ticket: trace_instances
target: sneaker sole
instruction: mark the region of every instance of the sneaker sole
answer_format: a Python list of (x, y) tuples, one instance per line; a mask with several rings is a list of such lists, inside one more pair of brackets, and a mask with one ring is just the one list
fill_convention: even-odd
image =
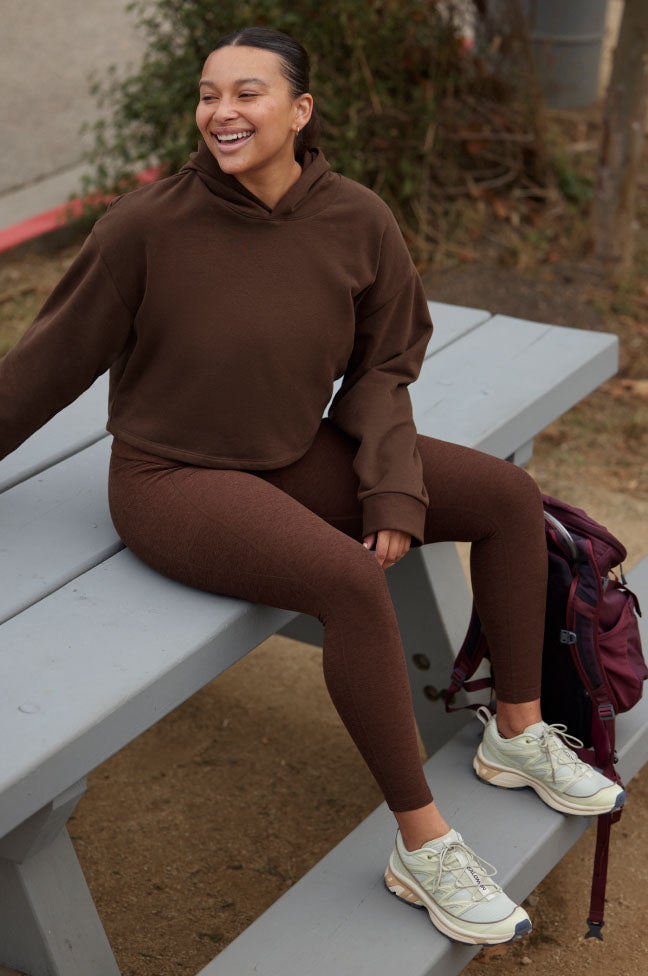
[(505, 788), (521, 788), (527, 786), (532, 788), (546, 804), (560, 812), (579, 815), (597, 815), (611, 812), (622, 807), (627, 799), (624, 789), (617, 795), (613, 804), (604, 808), (599, 805), (587, 805), (571, 803), (565, 799), (563, 794), (558, 794), (551, 790), (547, 785), (520, 771), (502, 766), (498, 766), (485, 760), (482, 749), (481, 743), (473, 760), (473, 768), (479, 778), (493, 785)]
[(483, 934), (477, 934), (451, 923), (446, 915), (442, 913), (436, 904), (415, 881), (410, 878), (405, 878), (395, 870), (391, 857), (384, 875), (384, 881), (388, 891), (403, 901), (418, 908), (426, 909), (433, 924), (440, 932), (455, 941), (475, 945), (489, 945), (507, 943), (514, 941), (531, 931), (532, 925), (529, 919), (518, 922), (512, 935), (507, 938), (497, 936), (489, 938)]

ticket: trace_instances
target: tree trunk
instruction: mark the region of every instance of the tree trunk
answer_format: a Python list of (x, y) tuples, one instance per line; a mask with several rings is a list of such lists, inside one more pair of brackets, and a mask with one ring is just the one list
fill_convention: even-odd
[(621, 279), (631, 271), (633, 261), (637, 180), (643, 143), (648, 99), (648, 2), (644, 0), (626, 0), (605, 101), (593, 209), (593, 236), (596, 255), (615, 278)]

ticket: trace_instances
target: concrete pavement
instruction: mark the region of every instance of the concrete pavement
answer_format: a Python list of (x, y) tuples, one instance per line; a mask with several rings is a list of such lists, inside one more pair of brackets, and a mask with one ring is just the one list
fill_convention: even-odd
[(83, 152), (94, 144), (89, 132), (80, 137), (79, 128), (84, 120), (93, 121), (102, 111), (89, 91), (88, 73), (96, 69), (104, 78), (109, 64), (117, 63), (119, 77), (137, 70), (144, 48), (143, 38), (135, 33), (133, 15), (126, 12), (127, 0), (31, 0), (4, 0), (0, 40), (0, 230), (62, 204), (70, 193), (80, 191), (80, 174), (93, 170), (83, 159)]

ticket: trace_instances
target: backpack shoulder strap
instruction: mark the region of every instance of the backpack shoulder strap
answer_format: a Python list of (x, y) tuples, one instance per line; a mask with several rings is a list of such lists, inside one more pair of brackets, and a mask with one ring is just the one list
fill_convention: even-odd
[[(590, 898), (590, 908), (587, 920), (588, 928), (585, 938), (596, 938), (603, 941), (602, 929), (604, 922), (605, 898), (609, 852), (610, 831), (612, 824), (616, 823), (621, 818), (623, 807), (606, 814), (600, 814), (598, 818), (596, 844)], [(624, 786), (620, 777), (614, 768), (614, 753), (615, 737), (614, 720), (611, 721), (609, 734), (611, 739), (611, 758), (603, 772), (614, 782)]]
[(492, 687), (493, 682), (491, 677), (482, 678), (475, 681), (469, 681), (484, 657), (488, 655), (488, 646), (474, 602), (466, 636), (455, 660), (449, 686), (444, 693), (445, 708), (447, 713), (469, 708), (476, 711), (480, 704), (474, 704), (452, 707), (451, 703), (455, 694), (462, 688), (468, 691), (475, 691)]
[(579, 556), (574, 580), (568, 599), (566, 611), (567, 626), (575, 638), (570, 648), (575, 665), (601, 723), (596, 734), (596, 723), (593, 728), (594, 742), (597, 764), (601, 766), (609, 766), (613, 758), (613, 727), (618, 705), (602, 663), (599, 645), (599, 614), (603, 595), (602, 584), (589, 540), (580, 540), (579, 545)]

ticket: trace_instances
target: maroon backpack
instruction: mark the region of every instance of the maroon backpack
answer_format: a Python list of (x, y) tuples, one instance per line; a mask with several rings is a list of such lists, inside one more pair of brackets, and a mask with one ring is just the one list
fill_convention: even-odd
[[(583, 741), (583, 747), (575, 750), (581, 759), (600, 769), (610, 779), (622, 785), (615, 767), (615, 715), (630, 709), (641, 697), (648, 670), (643, 656), (637, 618), (641, 613), (636, 595), (628, 589), (622, 567), (627, 551), (617, 538), (583, 511), (543, 494), (548, 561), (548, 582), (543, 653), (541, 705), (543, 718), (548, 724), (564, 723), (568, 733)], [(488, 645), (474, 604), (466, 638), (457, 656), (445, 699), (446, 711), (459, 710), (450, 706), (455, 693), (462, 687), (468, 692), (496, 686), (496, 676), (469, 681), (484, 657), (490, 657)], [(602, 938), (610, 827), (622, 816), (620, 810), (599, 816), (587, 936)], [(472, 704), (461, 707), (476, 709), (480, 706)], [(619, 577), (612, 571), (619, 565)]]

